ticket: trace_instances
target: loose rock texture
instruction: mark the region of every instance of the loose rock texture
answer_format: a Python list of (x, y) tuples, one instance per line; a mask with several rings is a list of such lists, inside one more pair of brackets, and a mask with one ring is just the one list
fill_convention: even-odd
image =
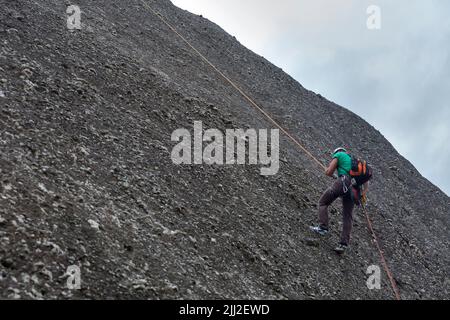
[[(372, 264), (380, 265), (379, 257), (361, 212), (356, 210), (351, 250), (341, 258), (330, 250), (337, 243), (341, 225), (340, 204), (331, 210), (332, 231), (329, 237), (316, 240), (307, 228), (316, 221), (316, 206), (321, 193), (331, 182), (311, 160), (283, 136), (280, 142), (280, 171), (276, 176), (262, 177), (256, 165), (241, 166), (173, 165), (170, 156), (172, 148), (171, 133), (178, 128), (192, 129), (194, 120), (203, 121), (203, 128), (274, 128), (265, 118), (138, 1), (76, 1), (82, 12), (82, 30), (68, 31), (66, 20), (66, 7), (74, 3), (58, 0), (10, 1), (0, 0), (0, 271), (0, 297), (13, 299), (108, 298), (165, 299), (171, 298), (358, 299), (393, 299), (393, 293), (383, 271), (381, 290), (368, 290), (366, 270)], [(340, 145), (348, 145), (352, 152), (368, 160), (376, 170), (367, 207), (403, 299), (429, 299), (448, 298), (450, 291), (449, 268), (449, 197), (421, 176), (409, 162), (399, 155), (381, 134), (358, 116), (306, 89), (270, 62), (248, 50), (211, 21), (176, 8), (168, 0), (147, 1), (181, 32), (192, 44), (293, 134), (317, 157), (326, 164), (331, 150)], [(80, 266), (81, 290), (69, 290), (66, 284), (70, 276), (66, 271), (70, 265)]]

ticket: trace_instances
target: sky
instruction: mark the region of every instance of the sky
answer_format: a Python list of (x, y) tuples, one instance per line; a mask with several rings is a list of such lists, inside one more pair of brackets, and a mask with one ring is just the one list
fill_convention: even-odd
[[(305, 87), (354, 112), (366, 120), (383, 134), (403, 156), (407, 159), (427, 178), (450, 196), (450, 109), (450, 0), (313, 0), (213, 0), (171, 0), (174, 4), (193, 13), (200, 14), (217, 24), (248, 48), (272, 62), (289, 74)], [(374, 4), (380, 11), (371, 11)]]

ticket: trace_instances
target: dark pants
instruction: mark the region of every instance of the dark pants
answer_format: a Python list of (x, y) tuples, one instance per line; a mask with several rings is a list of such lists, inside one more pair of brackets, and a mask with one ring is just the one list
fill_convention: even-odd
[[(328, 208), (338, 197), (342, 197), (343, 211), (343, 228), (340, 243), (348, 245), (350, 240), (350, 235), (352, 227), (353, 218), (352, 215), (354, 205), (353, 201), (351, 197), (351, 182), (349, 176), (342, 176), (337, 179), (332, 186), (325, 191), (321, 197), (319, 201), (319, 222), (321, 227), (328, 229), (329, 223)], [(345, 190), (349, 190), (346, 193)]]

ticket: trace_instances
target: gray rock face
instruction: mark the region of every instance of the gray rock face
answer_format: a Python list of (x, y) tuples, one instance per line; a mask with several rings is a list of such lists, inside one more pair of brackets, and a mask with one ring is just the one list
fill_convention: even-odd
[[(30, 299), (77, 298), (166, 298), (365, 299), (393, 299), (387, 276), (382, 272), (381, 290), (369, 290), (366, 285), (368, 266), (381, 264), (363, 215), (356, 209), (351, 248), (342, 258), (332, 252), (341, 228), (340, 203), (331, 210), (331, 232), (327, 238), (314, 239), (307, 228), (316, 221), (316, 204), (323, 190), (331, 183), (311, 160), (283, 136), (280, 140), (280, 170), (276, 176), (262, 177), (257, 166), (173, 165), (170, 156), (172, 148), (171, 133), (178, 128), (192, 129), (194, 120), (202, 121), (204, 128), (274, 128), (265, 118), (138, 1), (80, 1), (82, 30), (68, 31), (66, 24), (66, 3), (58, 0), (32, 1), (0, 1), (0, 284), (0, 297)], [(203, 54), (300, 140), (314, 155), (326, 164), (330, 152), (336, 145), (345, 145), (372, 164), (375, 174), (369, 197), (368, 210), (403, 299), (429, 299), (448, 298), (450, 293), (449, 197), (421, 176), (409, 162), (399, 155), (383, 136), (358, 116), (306, 89), (271, 63), (248, 50), (210, 21), (181, 10), (165, 0), (147, 2), (178, 29)], [(77, 283), (69, 266), (79, 267), (81, 281), (79, 288), (66, 284)]]

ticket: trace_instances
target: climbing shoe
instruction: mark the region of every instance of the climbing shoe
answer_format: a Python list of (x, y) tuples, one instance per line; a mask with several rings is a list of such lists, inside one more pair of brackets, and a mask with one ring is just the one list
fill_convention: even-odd
[(335, 252), (339, 254), (343, 254), (348, 248), (348, 245), (344, 244), (342, 244), (340, 243), (334, 250)]
[(313, 232), (323, 236), (327, 234), (328, 233), (328, 229), (326, 229), (320, 226), (310, 226), (310, 230)]

